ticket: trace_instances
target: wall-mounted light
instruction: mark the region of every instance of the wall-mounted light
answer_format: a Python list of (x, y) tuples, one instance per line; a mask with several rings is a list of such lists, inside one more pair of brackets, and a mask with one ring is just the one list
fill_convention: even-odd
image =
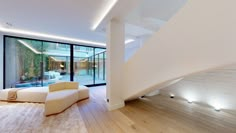
[(174, 94), (170, 94), (170, 98), (174, 98), (176, 96)]
[(211, 97), (211, 99), (209, 101), (209, 105), (211, 105), (214, 109), (214, 110), (218, 112), (222, 110), (223, 108), (227, 108), (226, 104), (227, 105), (228, 104), (224, 101), (225, 100), (218, 97)]
[(214, 107), (215, 111), (219, 112), (220, 110), (221, 112), (221, 108), (219, 107)]
[(189, 101), (187, 102), (191, 104), (193, 101), (190, 99), (186, 100)]
[(146, 96), (142, 96), (139, 98), (144, 98)]

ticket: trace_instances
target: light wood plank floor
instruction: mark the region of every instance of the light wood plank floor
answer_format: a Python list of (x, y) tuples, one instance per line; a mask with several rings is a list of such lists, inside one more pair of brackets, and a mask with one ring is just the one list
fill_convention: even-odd
[(224, 111), (218, 112), (214, 111), (212, 108), (199, 105), (194, 103), (190, 104), (183, 100), (175, 98), (176, 99), (170, 99), (169, 97), (160, 95), (136, 100), (127, 102), (125, 107), (121, 109), (109, 112), (106, 108), (105, 95), (105, 86), (99, 87), (90, 88), (90, 99), (82, 101), (78, 103), (78, 107), (88, 132), (93, 133), (107, 132), (110, 133), (117, 133), (121, 132), (134, 133), (138, 132), (143, 133), (147, 132), (154, 133), (236, 133), (236, 115), (232, 113)]
[(0, 133), (52, 133), (56, 132), (65, 133), (79, 132), (83, 133), (88, 131), (90, 133), (165, 133), (236, 133), (236, 114), (225, 110), (218, 112), (214, 111), (212, 108), (201, 105), (195, 103), (189, 104), (185, 101), (177, 98), (171, 99), (167, 96), (157, 95), (159, 96), (147, 97), (128, 102), (127, 102), (125, 107), (114, 111), (108, 111), (106, 108), (105, 94), (106, 90), (105, 86), (90, 88), (90, 99), (84, 100), (79, 102), (61, 114), (49, 117), (43, 117), (44, 106), (43, 104), (23, 103), (8, 103), (0, 102)]

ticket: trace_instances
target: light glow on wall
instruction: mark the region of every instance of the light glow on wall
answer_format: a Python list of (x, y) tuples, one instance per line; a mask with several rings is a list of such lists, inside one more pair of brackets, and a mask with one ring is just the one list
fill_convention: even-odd
[[(34, 32), (22, 30), (15, 29), (11, 29), (5, 28), (0, 25), (0, 31), (8, 33), (19, 34), (33, 36), (47, 38), (62, 40), (67, 41), (78, 43), (91, 44), (101, 46), (106, 46), (106, 43), (96, 42), (87, 40), (77, 39), (65, 37), (60, 36), (52, 35), (41, 33)], [(131, 39), (127, 39), (126, 41), (125, 39), (125, 44), (127, 44), (136, 40)]]
[[(191, 102), (197, 101), (197, 97), (195, 92), (191, 91), (185, 90), (182, 95), (183, 95), (183, 99), (184, 97), (188, 102), (189, 103), (193, 103)], [(189, 90), (191, 90), (190, 88)]]
[(170, 93), (170, 98), (174, 98), (176, 96), (172, 93)]
[(92, 30), (96, 30), (99, 25), (102, 21), (107, 15), (115, 5), (116, 4), (118, 0), (108, 0), (109, 2), (105, 8), (102, 8), (102, 10), (100, 14), (98, 16), (97, 20), (95, 20), (94, 24), (91, 29)]
[(224, 103), (218, 99), (214, 98), (213, 97), (210, 101), (209, 99), (209, 103), (215, 110), (216, 111), (220, 111), (223, 107), (224, 109)]
[(194, 102), (190, 99), (186, 100), (189, 102), (187, 103), (191, 103)]
[(1, 26), (0, 27), (0, 31), (10, 33), (16, 34), (20, 34), (32, 36), (47, 38), (55, 39), (59, 40), (63, 40), (73, 42), (81, 43), (86, 44), (90, 44), (102, 46), (106, 46), (106, 44), (104, 43), (92, 41), (80, 39), (71, 38), (59, 36), (47, 34), (42, 33), (34, 32), (23, 30), (15, 29), (5, 28)]
[(134, 39), (127, 39), (125, 42), (125, 44), (128, 44), (135, 41)]

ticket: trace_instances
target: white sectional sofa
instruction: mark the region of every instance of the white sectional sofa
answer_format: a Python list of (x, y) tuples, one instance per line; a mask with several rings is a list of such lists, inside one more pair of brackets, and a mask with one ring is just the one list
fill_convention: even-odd
[(45, 109), (44, 113), (46, 116), (54, 114), (57, 114), (62, 112), (68, 108), (79, 100), (78, 97), (78, 92), (75, 88), (74, 90), (66, 90), (56, 91), (48, 94), (48, 95), (45, 102)]
[[(17, 97), (15, 100), (11, 100), (11, 101), (22, 102), (30, 102), (45, 103), (45, 113), (44, 111), (45, 116), (61, 113), (62, 112), (78, 101), (84, 99), (89, 98), (89, 90), (87, 87), (83, 86), (79, 86), (79, 82), (62, 82), (58, 83), (49, 85), (49, 87), (34, 87), (21, 89), (16, 91), (17, 95)], [(0, 100), (7, 101), (8, 101), (8, 94), (11, 89), (0, 90)]]
[(46, 99), (45, 104), (45, 110), (44, 114), (47, 116), (49, 115), (61, 113), (62, 112), (78, 101), (78, 100), (86, 98), (89, 96), (88, 91), (88, 89), (84, 88), (79, 88), (78, 82), (60, 82), (62, 83), (58, 83), (49, 85), (49, 92)]
[[(31, 88), (27, 88), (17, 91), (17, 99), (12, 101), (21, 102), (30, 102), (41, 103), (45, 103), (45, 101), (49, 92), (49, 87), (29, 87)], [(78, 99), (80, 100), (85, 99), (89, 97), (89, 92), (87, 87), (85, 86), (80, 85), (78, 89)], [(8, 101), (8, 91), (11, 89), (3, 89), (5, 90), (0, 90), (0, 100), (3, 101)]]

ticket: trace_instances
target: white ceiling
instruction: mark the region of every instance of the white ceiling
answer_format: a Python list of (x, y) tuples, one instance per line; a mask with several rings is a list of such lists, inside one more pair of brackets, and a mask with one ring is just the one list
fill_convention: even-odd
[[(128, 23), (126, 26), (126, 30), (127, 34), (131, 36), (140, 37), (150, 35), (154, 32), (158, 31), (160, 28), (160, 27), (164, 25), (166, 21), (168, 21), (172, 16), (176, 14), (179, 9), (185, 4), (187, 0), (142, 0), (138, 3), (140, 4), (131, 12), (129, 14), (126, 18), (126, 23)], [(138, 27), (140, 28), (136, 28), (136, 33), (140, 33), (138, 35), (133, 32), (134, 31), (128, 30), (132, 28), (130, 27)], [(142, 32), (145, 30), (146, 30), (146, 32)]]
[(73, 38), (81, 39), (99, 42), (105, 42), (106, 38), (105, 31), (106, 24), (109, 19), (114, 17), (121, 18), (126, 16), (126, 30), (127, 36), (132, 38), (149, 35), (156, 31), (171, 17), (177, 12), (180, 7), (182, 7), (186, 0), (119, 0), (116, 4), (103, 20), (99, 26), (96, 31), (92, 31), (91, 28), (100, 16), (102, 12), (108, 5), (113, 0), (0, 0), (0, 26), (7, 26), (6, 23), (11, 24), (10, 29), (18, 29), (35, 32), (66, 37)]
[[(101, 42), (105, 42), (105, 34), (98, 33), (91, 30), (91, 28), (102, 12), (111, 1), (112, 0), (0, 0), (0, 25), (5, 26), (7, 22), (13, 25), (9, 28), (19, 29), (41, 33), (54, 35), (88, 40)], [(129, 6), (137, 0), (130, 0), (128, 5), (126, 0), (119, 0), (111, 11), (104, 20), (109, 19), (108, 17), (121, 17), (126, 14), (126, 11), (130, 10)], [(106, 24), (103, 21), (102, 24)]]

